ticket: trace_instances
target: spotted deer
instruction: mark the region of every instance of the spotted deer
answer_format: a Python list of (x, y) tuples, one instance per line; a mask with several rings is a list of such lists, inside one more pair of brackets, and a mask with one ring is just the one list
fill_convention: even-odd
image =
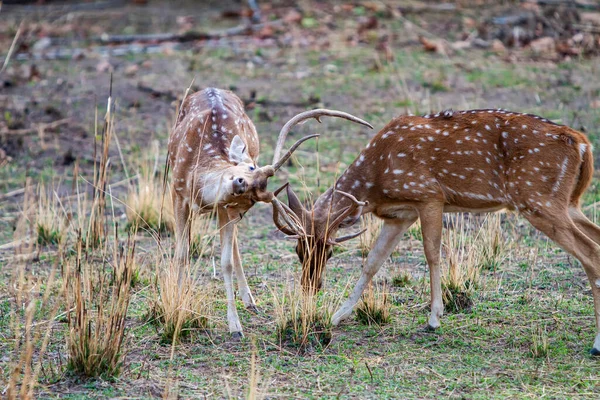
[[(169, 166), (172, 172), (171, 187), (175, 220), (176, 241), (175, 260), (180, 266), (179, 276), (180, 282), (185, 273), (185, 266), (189, 263), (190, 225), (192, 213), (217, 212), (221, 246), (221, 263), (227, 298), (227, 315), (229, 330), (234, 337), (242, 337), (242, 327), (236, 310), (232, 274), (234, 269), (238, 281), (239, 293), (246, 308), (255, 311), (256, 305), (243, 271), (238, 245), (236, 224), (255, 202), (273, 202), (276, 209), (287, 212), (267, 189), (267, 182), (289, 158), (294, 150), (304, 141), (319, 135), (309, 135), (297, 141), (286, 154), (280, 157), (284, 140), (278, 140), (278, 148), (272, 164), (259, 168), (257, 164), (259, 152), (259, 139), (254, 125), (245, 113), (242, 101), (233, 92), (212, 88), (208, 88), (187, 97), (182, 105), (175, 128), (170, 137), (168, 147)], [(363, 124), (367, 123), (349, 114), (333, 110), (318, 109), (300, 113), (285, 124), (280, 133), (280, 138), (286, 136), (293, 126), (312, 118), (318, 119), (322, 116), (332, 116)]]
[[(450, 110), (433, 115), (396, 117), (382, 129), (329, 189), (318, 198), (310, 210), (305, 208), (288, 185), (287, 192), (289, 207), (297, 224), (289, 223), (275, 210), (274, 221), (281, 231), (298, 239), (296, 251), (303, 265), (302, 283), (306, 289), (314, 291), (320, 289), (322, 273), (333, 246), (360, 233), (342, 238), (335, 238), (339, 229), (354, 224), (362, 214), (371, 213), (384, 220), (383, 227), (367, 259), (354, 290), (333, 317), (332, 324), (337, 325), (350, 314), (369, 282), (399, 242), (403, 234), (418, 218), (421, 222), (424, 250), (430, 273), (431, 299), (430, 328), (439, 328), (443, 310), (440, 269), (440, 250), (443, 214), (450, 212), (491, 212), (503, 209), (516, 210), (536, 228), (581, 262), (591, 284), (595, 308), (596, 328), (600, 331), (600, 229), (583, 214), (580, 208), (580, 198), (592, 180), (593, 168), (592, 146), (584, 134), (538, 116), (501, 110), (484, 109), (454, 112)], [(597, 334), (591, 353), (600, 355), (600, 334)]]

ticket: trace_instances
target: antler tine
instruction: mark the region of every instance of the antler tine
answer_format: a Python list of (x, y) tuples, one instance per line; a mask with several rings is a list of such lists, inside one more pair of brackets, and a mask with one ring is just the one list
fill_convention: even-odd
[[(275, 216), (274, 221), (279, 229), (285, 233), (286, 227), (287, 226), (289, 231), (291, 231), (298, 235), (302, 236), (304, 234), (304, 230), (300, 222), (290, 209), (288, 208), (275, 197), (274, 197), (271, 203), (273, 204)], [(284, 221), (286, 225), (286, 226), (285, 226), (279, 223), (280, 216)]]
[(334, 221), (330, 223), (328, 227), (328, 231), (335, 229), (342, 223), (344, 219), (354, 211), (358, 206), (353, 204), (345, 208), (342, 212)]
[(280, 158), (280, 154), (287, 136), (292, 127), (314, 117), (320, 123), (320, 116), (331, 116), (346, 119), (373, 129), (373, 126), (367, 122), (359, 118), (347, 113), (335, 110), (321, 109), (316, 109), (303, 112), (295, 116), (286, 123), (280, 131), (273, 158), (272, 164), (276, 164)]
[(336, 189), (335, 193), (338, 193), (346, 197), (351, 200), (358, 206), (364, 206), (368, 204), (368, 202), (367, 201), (363, 202), (364, 201), (359, 201), (356, 197), (349, 193), (343, 191), (337, 190)]
[(356, 233), (350, 234), (334, 239), (333, 242), (335, 244), (339, 244), (346, 241), (357, 237), (363, 234), (367, 230), (366, 228)]
[(296, 149), (304, 142), (312, 138), (321, 136), (318, 134), (313, 134), (304, 137), (298, 140), (273, 166), (274, 172), (277, 172), (281, 167), (291, 156)]
[(273, 192), (274, 196), (278, 196), (281, 191), (286, 188), (289, 184), (289, 182), (287, 182)]

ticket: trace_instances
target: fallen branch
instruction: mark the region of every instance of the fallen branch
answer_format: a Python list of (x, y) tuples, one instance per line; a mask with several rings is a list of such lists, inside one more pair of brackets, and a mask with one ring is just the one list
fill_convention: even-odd
[(256, 24), (244, 24), (231, 28), (220, 31), (210, 32), (199, 32), (191, 31), (180, 34), (174, 33), (143, 34), (125, 35), (114, 35), (104, 34), (94, 39), (96, 41), (105, 44), (120, 44), (138, 42), (150, 42), (154, 43), (167, 42), (187, 42), (201, 40), (215, 39), (245, 34), (250, 34), (267, 26), (282, 25), (282, 19), (269, 22)]
[(15, 136), (32, 134), (39, 133), (41, 129), (43, 132), (47, 129), (54, 129), (62, 125), (69, 123), (71, 120), (70, 118), (66, 118), (48, 123), (39, 123), (30, 128), (22, 129), (9, 129), (0, 131), (0, 135), (4, 136), (5, 135)]

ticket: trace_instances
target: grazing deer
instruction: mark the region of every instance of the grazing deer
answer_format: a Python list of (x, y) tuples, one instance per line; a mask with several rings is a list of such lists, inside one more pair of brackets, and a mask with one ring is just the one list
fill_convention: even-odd
[(299, 114), (286, 123), (280, 132), (281, 144), (272, 165), (258, 167), (259, 140), (254, 126), (245, 113), (242, 101), (233, 92), (212, 88), (208, 88), (187, 97), (183, 103), (176, 125), (169, 139), (168, 152), (169, 165), (172, 171), (172, 195), (175, 218), (176, 240), (175, 260), (180, 266), (179, 276), (180, 282), (185, 273), (185, 267), (189, 262), (190, 223), (193, 212), (203, 213), (217, 211), (221, 245), (221, 262), (227, 298), (227, 316), (229, 329), (234, 337), (242, 337), (242, 328), (236, 310), (232, 274), (235, 269), (239, 287), (239, 293), (246, 308), (255, 311), (256, 306), (243, 271), (238, 245), (236, 224), (256, 201), (273, 202), (276, 209), (286, 212), (285, 206), (278, 202), (267, 189), (267, 181), (289, 158), (294, 150), (304, 141), (319, 135), (311, 135), (298, 140), (283, 157), (279, 158), (285, 137), (293, 126), (311, 118), (330, 116), (342, 118), (367, 125), (367, 123), (351, 115), (338, 111), (318, 109)]
[[(502, 209), (518, 210), (532, 225), (581, 262), (591, 284), (595, 308), (596, 326), (600, 331), (600, 228), (585, 217), (580, 208), (580, 198), (591, 182), (593, 171), (592, 147), (584, 134), (534, 115), (498, 110), (487, 109), (455, 112), (449, 110), (433, 115), (396, 117), (378, 133), (330, 189), (319, 197), (311, 210), (306, 210), (288, 185), (288, 202), (297, 223), (288, 223), (289, 215), (282, 221), (282, 212), (274, 211), (274, 220), (280, 231), (298, 238), (296, 250), (303, 265), (303, 287), (314, 291), (320, 289), (322, 272), (333, 246), (361, 233), (336, 239), (338, 229), (354, 224), (362, 214), (371, 213), (384, 220), (383, 228), (369, 255), (353, 292), (333, 317), (334, 326), (349, 316), (369, 282), (399, 242), (404, 232), (419, 218), (421, 222), (424, 250), (430, 271), (431, 301), (430, 328), (439, 328), (443, 310), (440, 269), (440, 248), (442, 232), (442, 217), (444, 212), (490, 212)], [(593, 344), (592, 354), (600, 355), (600, 333)]]

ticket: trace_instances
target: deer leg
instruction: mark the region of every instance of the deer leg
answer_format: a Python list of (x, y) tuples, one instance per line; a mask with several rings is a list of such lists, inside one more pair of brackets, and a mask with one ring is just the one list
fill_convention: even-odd
[(336, 326), (350, 315), (354, 307), (359, 300), (363, 292), (371, 280), (383, 263), (390, 255), (399, 242), (403, 234), (417, 219), (415, 214), (414, 218), (399, 220), (386, 220), (378, 237), (375, 244), (368, 254), (367, 260), (360, 277), (351, 294), (332, 318), (332, 324)]
[(595, 224), (587, 218), (579, 208), (572, 205), (569, 209), (569, 214), (574, 222), (578, 229), (584, 233), (591, 239), (595, 242), (600, 245), (600, 227)]
[(443, 204), (439, 204), (431, 203), (419, 208), (419, 217), (421, 222), (424, 250), (430, 273), (431, 308), (431, 312), (428, 324), (430, 328), (437, 329), (440, 325), (440, 319), (443, 314), (444, 308), (442, 299), (440, 261), (440, 251), (443, 223)]
[(252, 295), (245, 276), (240, 255), (238, 246), (237, 231), (237, 227), (235, 227), (235, 232), (233, 244), (233, 262), (236, 274), (237, 281), (238, 281), (239, 292), (244, 304), (247, 309), (253, 312), (258, 312), (254, 299)]
[(600, 355), (600, 246), (583, 232), (579, 230), (574, 222), (569, 216), (566, 211), (562, 216), (550, 213), (545, 215), (535, 215), (532, 213), (523, 213), (532, 225), (544, 233), (552, 240), (563, 249), (575, 257), (581, 262), (590, 282), (594, 301), (596, 327), (597, 333), (591, 353), (593, 355)]
[(233, 283), (233, 268), (234, 260), (233, 253), (235, 237), (235, 225), (231, 223), (225, 209), (218, 208), (218, 215), (221, 246), (221, 264), (227, 299), (227, 317), (230, 334), (235, 338), (240, 338), (243, 336), (242, 327), (237, 313)]
[(176, 246), (175, 247), (175, 262), (179, 265), (178, 277), (178, 281), (180, 285), (186, 275), (189, 264), (189, 245), (191, 222), (191, 216), (189, 204), (185, 201), (180, 196), (174, 195), (173, 198), (175, 225)]

